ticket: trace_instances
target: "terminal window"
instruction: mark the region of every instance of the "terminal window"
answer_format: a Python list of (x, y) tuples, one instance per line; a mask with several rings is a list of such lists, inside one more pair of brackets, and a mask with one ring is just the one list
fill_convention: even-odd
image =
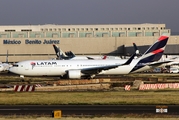
[(24, 38), (24, 35), (22, 34), (18, 34), (19, 39), (20, 38)]
[(5, 32), (15, 32), (17, 30), (5, 30)]
[(35, 34), (36, 39), (37, 38), (40, 38), (40, 34)]
[(20, 31), (33, 31), (30, 29), (23, 29)]
[(86, 37), (92, 37), (92, 34), (90, 33), (86, 33)]
[(7, 34), (1, 34), (1, 36), (0, 34), (1, 38), (7, 38)]

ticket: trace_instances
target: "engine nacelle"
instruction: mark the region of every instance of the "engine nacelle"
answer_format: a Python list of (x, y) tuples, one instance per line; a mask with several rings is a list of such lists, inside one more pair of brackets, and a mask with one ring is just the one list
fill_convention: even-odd
[(81, 70), (69, 70), (68, 73), (68, 77), (71, 79), (80, 79), (81, 77)]
[(4, 66), (2, 65), (0, 65), (0, 72), (3, 71), (4, 71)]

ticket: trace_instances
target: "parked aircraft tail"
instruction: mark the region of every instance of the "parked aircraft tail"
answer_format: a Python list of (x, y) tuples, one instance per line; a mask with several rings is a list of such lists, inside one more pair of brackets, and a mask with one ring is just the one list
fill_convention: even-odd
[(163, 35), (161, 36), (160, 36), (158, 40), (151, 46), (149, 48), (141, 57), (137, 58), (139, 60), (132, 70), (131, 69), (131, 73), (141, 72), (147, 70), (152, 69), (152, 68), (161, 66), (165, 65), (165, 64), (170, 62), (171, 61), (167, 61), (161, 62), (157, 60), (161, 59), (162, 55), (163, 55), (164, 51), (165, 48), (169, 37), (167, 35)]
[(70, 59), (74, 57), (76, 56), (71, 52), (72, 51), (66, 52), (64, 53), (57, 45), (53, 45), (57, 58), (58, 59)]
[(157, 61), (160, 59), (161, 59), (162, 56), (164, 51), (169, 37), (167, 35), (164, 35), (160, 36), (158, 40), (150, 47), (149, 48), (139, 59), (140, 59), (140, 63), (147, 63)]
[(59, 58), (60, 57), (60, 53), (59, 49), (57, 45), (53, 45), (57, 58)]

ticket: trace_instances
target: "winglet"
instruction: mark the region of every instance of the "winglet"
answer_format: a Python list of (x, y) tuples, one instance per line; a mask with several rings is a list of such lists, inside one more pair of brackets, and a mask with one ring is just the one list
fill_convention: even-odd
[(139, 55), (139, 53), (140, 53), (138, 48), (136, 44), (134, 42), (133, 45), (137, 55)]
[(124, 64), (121, 65), (129, 65), (132, 61), (136, 55), (136, 51)]

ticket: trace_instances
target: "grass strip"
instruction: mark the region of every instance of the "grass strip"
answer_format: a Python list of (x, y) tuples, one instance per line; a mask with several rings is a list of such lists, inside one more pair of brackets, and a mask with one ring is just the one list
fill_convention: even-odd
[(1, 92), (0, 95), (0, 104), (3, 105), (54, 105), (62, 105), (73, 104), (77, 105), (98, 104), (96, 105), (104, 104), (117, 105), (115, 104), (126, 105), (128, 104), (133, 105), (143, 104), (146, 105), (166, 105), (164, 104), (170, 105), (174, 105), (179, 104), (179, 101), (178, 90), (158, 90), (156, 91), (127, 91), (107, 92), (95, 92), (97, 91), (89, 92)]

